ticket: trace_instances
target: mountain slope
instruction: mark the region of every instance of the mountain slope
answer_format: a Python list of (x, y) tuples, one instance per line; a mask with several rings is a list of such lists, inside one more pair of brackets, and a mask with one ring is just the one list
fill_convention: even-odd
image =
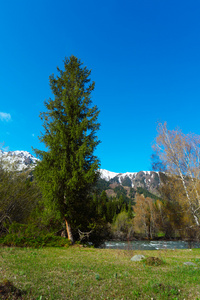
[[(112, 191), (118, 186), (123, 186), (129, 193), (131, 188), (136, 191), (138, 187), (139, 188), (143, 188), (151, 193), (159, 196), (158, 190), (160, 182), (160, 176), (158, 172), (148, 171), (133, 172), (119, 173), (109, 171), (104, 169), (99, 169), (101, 180), (105, 182), (104, 186), (108, 191), (110, 188), (110, 195), (114, 195)], [(26, 151), (11, 151), (7, 152), (0, 150), (0, 160), (2, 160), (4, 167), (9, 168), (9, 169), (13, 168), (18, 171), (29, 169), (33, 169), (36, 165), (39, 160), (32, 155)]]
[(113, 188), (117, 185), (121, 185), (125, 187), (129, 187), (135, 189), (136, 191), (138, 187), (145, 189), (151, 193), (159, 196), (159, 192), (158, 191), (160, 183), (160, 176), (159, 172), (149, 171), (132, 172), (120, 173), (108, 172), (110, 171), (100, 169), (101, 178), (105, 180), (109, 183), (111, 188)]

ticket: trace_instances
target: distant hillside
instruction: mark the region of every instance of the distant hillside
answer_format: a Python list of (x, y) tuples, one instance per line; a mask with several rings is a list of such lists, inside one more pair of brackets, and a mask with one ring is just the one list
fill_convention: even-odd
[(105, 189), (108, 196), (117, 196), (117, 187), (122, 187), (126, 193), (126, 194), (129, 198), (133, 198), (136, 192), (141, 193), (143, 193), (142, 192), (150, 197), (151, 196), (155, 196), (159, 197), (160, 195), (159, 191), (160, 181), (160, 174), (159, 172), (149, 171), (144, 171), (129, 173), (131, 172), (123, 173), (116, 173), (101, 169), (100, 174), (101, 178), (99, 182), (99, 187), (101, 187)]

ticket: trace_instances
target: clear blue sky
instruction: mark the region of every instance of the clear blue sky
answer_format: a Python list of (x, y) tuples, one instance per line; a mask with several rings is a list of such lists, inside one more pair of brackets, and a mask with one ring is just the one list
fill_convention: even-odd
[(9, 150), (25, 150), (33, 153), (31, 147), (45, 149), (38, 139), (43, 124), (39, 118), (39, 113), (44, 110), (44, 101), (52, 96), (49, 86), (49, 75), (56, 72), (56, 66), (63, 67), (63, 59), (73, 54), (79, 58), (92, 71), (91, 78), (96, 84), (92, 97), (93, 103), (97, 105), (101, 111), (100, 117), (101, 127), (99, 134), (101, 142), (96, 152), (101, 161), (101, 168), (116, 172), (131, 172), (151, 169), (150, 157), (152, 152), (151, 145), (156, 135), (157, 122), (167, 121), (169, 129), (181, 128), (184, 133), (193, 132), (200, 135), (200, 1), (170, 0), (124, 0), (117, 1), (103, 0), (99, 1), (89, 0), (63, 1), (39, 0), (1, 1), (0, 8), (0, 139)]

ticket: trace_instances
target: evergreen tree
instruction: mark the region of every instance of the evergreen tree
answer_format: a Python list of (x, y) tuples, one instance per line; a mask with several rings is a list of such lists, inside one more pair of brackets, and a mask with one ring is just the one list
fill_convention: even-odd
[(73, 238), (72, 229), (80, 226), (82, 220), (87, 218), (89, 198), (92, 189), (97, 182), (98, 176), (99, 160), (93, 153), (99, 142), (96, 133), (100, 125), (97, 121), (99, 113), (97, 106), (92, 106), (91, 93), (94, 89), (95, 83), (91, 81), (90, 77), (91, 71), (84, 67), (80, 60), (73, 56), (64, 60), (64, 71), (57, 68), (59, 76), (50, 75), (50, 86), (55, 98), (45, 102), (46, 111), (39, 115), (43, 122), (44, 131), (39, 140), (44, 143), (48, 151), (42, 151), (35, 149), (36, 154), (42, 159), (35, 170), (35, 174), (38, 181), (46, 198), (49, 199), (54, 208), (60, 212), (61, 217), (65, 220), (68, 237), (73, 243)]
[(133, 211), (131, 201), (129, 201), (128, 208), (128, 215), (129, 219), (132, 219), (133, 217)]

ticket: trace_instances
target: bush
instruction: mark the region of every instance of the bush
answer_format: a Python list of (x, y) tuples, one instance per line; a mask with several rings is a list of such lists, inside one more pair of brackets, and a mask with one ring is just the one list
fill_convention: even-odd
[(34, 225), (25, 225), (14, 223), (10, 226), (9, 230), (9, 234), (6, 235), (0, 238), (0, 245), (3, 246), (7, 246), (28, 247), (36, 247), (34, 248), (43, 247), (59, 247), (68, 246), (70, 245), (70, 241), (64, 237), (56, 236), (52, 233), (47, 233), (39, 231)]
[(41, 197), (40, 191), (35, 181), (31, 181), (32, 179), (29, 171), (20, 172), (8, 171), (0, 160), (0, 234), (6, 232), (6, 228), (8, 223), (16, 222), (21, 223), (27, 223), (28, 220), (31, 214), (36, 208)]
[(133, 237), (134, 232), (132, 219), (130, 219), (128, 213), (124, 211), (119, 214), (118, 214), (114, 223), (112, 227), (112, 233), (114, 238), (121, 239), (128, 239)]

